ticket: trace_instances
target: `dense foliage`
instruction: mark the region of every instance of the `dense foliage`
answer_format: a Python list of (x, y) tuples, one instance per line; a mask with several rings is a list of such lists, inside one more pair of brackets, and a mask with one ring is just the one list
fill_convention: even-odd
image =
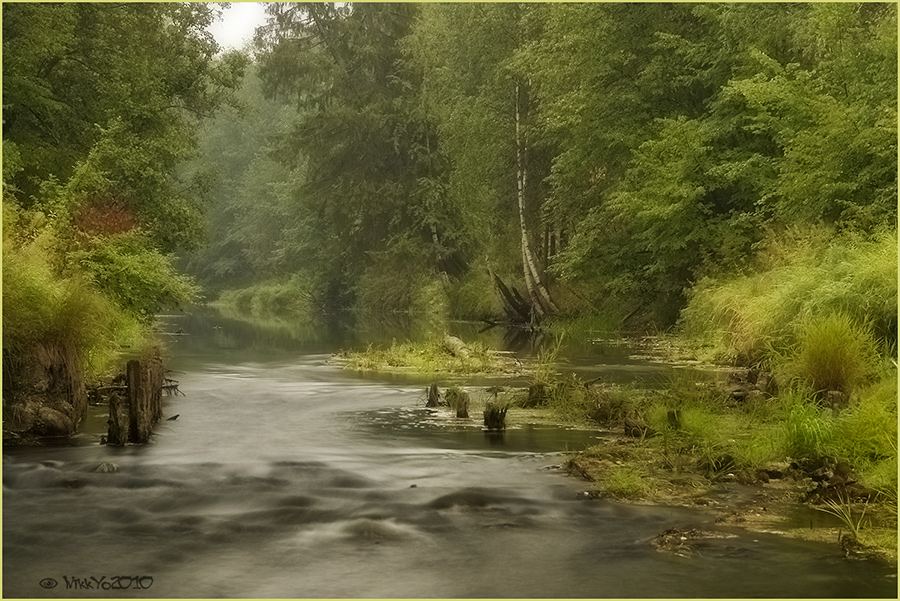
[[(314, 5), (278, 3), (256, 37), (256, 76), (245, 81), (246, 111), (223, 117), (207, 129), (205, 144), (229, 183), (220, 187), (212, 233), (216, 251), (195, 256), (192, 268), (219, 287), (245, 287), (261, 280), (302, 282), (314, 306), (330, 309), (357, 306), (389, 312), (435, 306), (462, 318), (497, 314), (493, 274), (514, 285), (539, 313), (592, 311), (600, 305), (638, 321), (673, 324), (695, 281), (756, 268), (759, 251), (790, 232), (829, 227), (839, 246), (886, 235), (896, 230), (896, 7), (891, 4), (401, 4)], [(225, 135), (231, 142), (228, 157), (220, 156)]]
[(200, 172), (187, 177), (181, 166), (196, 152), (195, 131), (200, 119), (213, 114), (239, 83), (246, 58), (238, 54), (222, 55), (206, 28), (217, 15), (211, 4), (50, 4), (16, 3), (3, 5), (3, 329), (4, 385), (14, 380), (39, 347), (45, 355), (60, 350), (73, 362), (99, 367), (124, 336), (134, 336), (162, 307), (194, 300), (198, 288), (174, 268), (172, 252), (196, 246), (201, 240), (206, 183)]

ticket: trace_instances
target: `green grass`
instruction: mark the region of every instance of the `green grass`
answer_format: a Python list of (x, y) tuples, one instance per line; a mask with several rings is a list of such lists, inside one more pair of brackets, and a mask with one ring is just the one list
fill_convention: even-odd
[(605, 472), (600, 483), (604, 492), (615, 498), (627, 500), (636, 500), (645, 497), (649, 490), (645, 475), (639, 468), (632, 466), (616, 466)]
[(771, 363), (779, 354), (786, 354), (797, 345), (809, 325), (832, 315), (843, 315), (856, 325), (868, 324), (873, 342), (880, 353), (890, 355), (897, 350), (897, 242), (896, 231), (869, 239), (849, 234), (838, 236), (825, 229), (802, 235), (786, 232), (771, 235), (757, 260), (754, 272), (708, 278), (699, 282), (690, 292), (688, 304), (682, 312), (679, 329), (684, 336), (709, 349), (711, 357), (722, 362), (747, 365)]
[(347, 369), (359, 371), (408, 371), (416, 373), (463, 375), (488, 374), (513, 374), (522, 371), (511, 358), (492, 351), (478, 342), (467, 343), (468, 357), (463, 357), (450, 353), (439, 338), (423, 342), (401, 342), (393, 341), (389, 347), (370, 345), (363, 351), (346, 350), (338, 353), (338, 358), (344, 361)]

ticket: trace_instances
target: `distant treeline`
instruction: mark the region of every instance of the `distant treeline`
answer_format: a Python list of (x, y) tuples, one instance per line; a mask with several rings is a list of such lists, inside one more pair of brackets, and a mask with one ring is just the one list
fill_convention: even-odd
[(226, 109), (202, 131), (199, 168), (218, 170), (209, 211), (209, 245), (191, 257), (190, 270), (212, 290), (258, 287), (276, 304), (327, 310), (354, 307), (372, 311), (441, 310), (457, 317), (484, 317), (501, 312), (493, 275), (517, 289), (538, 315), (611, 310), (640, 323), (673, 324), (697, 280), (759, 269), (760, 251), (778, 240), (849, 235), (869, 239), (897, 230), (897, 6), (889, 3), (589, 4), (275, 4), (269, 5), (269, 24), (257, 31), (254, 64), (239, 93), (240, 107)]

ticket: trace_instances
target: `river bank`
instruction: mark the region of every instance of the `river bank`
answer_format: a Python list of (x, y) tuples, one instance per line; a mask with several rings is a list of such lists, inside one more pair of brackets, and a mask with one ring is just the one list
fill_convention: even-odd
[[(480, 349), (480, 357), (497, 357), (495, 365), (475, 367), (470, 375), (504, 375), (511, 384), (464, 388), (470, 410), (478, 419), (489, 402), (507, 407), (510, 427), (552, 423), (596, 430), (598, 443), (569, 455), (563, 466), (568, 472), (591, 483), (586, 495), (635, 503), (713, 508), (718, 524), (839, 545), (848, 556), (875, 556), (897, 564), (896, 495), (890, 495), (889, 457), (837, 454), (823, 435), (810, 440), (810, 433), (827, 430), (830, 441), (862, 435), (860, 428), (875, 404), (889, 405), (890, 386), (876, 385), (847, 409), (816, 405), (794, 391), (779, 391), (768, 375), (721, 366), (716, 380), (673, 377), (664, 388), (652, 390), (583, 379), (573, 372), (562, 373), (558, 345), (529, 359), (509, 364), (507, 356)], [(393, 343), (388, 350), (369, 347), (364, 351), (342, 352), (335, 359), (347, 369), (360, 371), (428, 374), (460, 378), (466, 375), (457, 361), (452, 369), (439, 369), (441, 352), (448, 361), (457, 359), (452, 348), (437, 341), (422, 345)], [(633, 348), (640, 358), (684, 366), (700, 363), (675, 341), (644, 337)], [(443, 402), (451, 415), (455, 408), (453, 400)], [(434, 407), (426, 391), (422, 402)], [(431, 357), (426, 365), (420, 361), (422, 354)]]

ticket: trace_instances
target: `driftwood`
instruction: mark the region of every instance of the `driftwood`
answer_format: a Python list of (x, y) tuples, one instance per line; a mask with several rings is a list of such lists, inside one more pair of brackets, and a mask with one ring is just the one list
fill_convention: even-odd
[(443, 339), (443, 345), (446, 350), (456, 357), (463, 359), (468, 359), (470, 355), (469, 351), (464, 342), (457, 337), (449, 335), (445, 335)]
[(494, 283), (504, 303), (504, 308), (510, 321), (516, 323), (529, 324), (534, 321), (534, 311), (530, 303), (524, 299), (517, 289), (513, 286), (507, 286), (498, 275), (493, 274)]

